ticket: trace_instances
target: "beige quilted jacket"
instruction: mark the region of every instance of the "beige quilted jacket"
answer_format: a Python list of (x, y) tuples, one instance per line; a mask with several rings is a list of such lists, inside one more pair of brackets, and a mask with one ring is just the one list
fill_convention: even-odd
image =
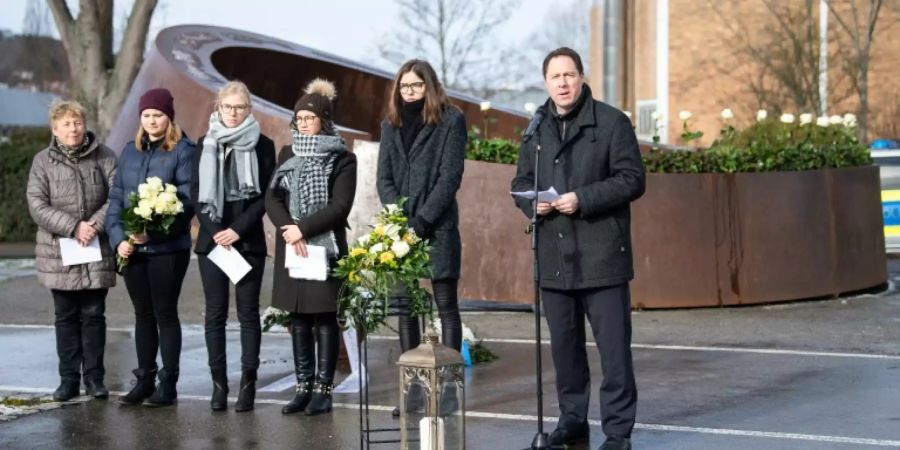
[[(108, 202), (108, 194), (116, 168), (116, 155), (92, 134), (90, 147), (77, 163), (71, 162), (52, 144), (37, 154), (33, 160), (26, 191), (30, 214), (38, 226), (36, 238), (36, 263), (39, 281), (48, 289), (73, 290), (107, 288), (115, 286), (116, 278), (114, 256), (103, 228)], [(103, 257), (102, 261), (63, 267), (58, 240), (61, 237), (73, 237), (77, 224), (83, 220), (95, 220), (100, 239), (100, 246)]]

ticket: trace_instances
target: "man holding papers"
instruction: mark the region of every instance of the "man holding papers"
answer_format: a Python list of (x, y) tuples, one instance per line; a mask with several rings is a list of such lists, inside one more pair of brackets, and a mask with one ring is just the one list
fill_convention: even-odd
[[(599, 395), (603, 430), (607, 438), (600, 450), (630, 449), (630, 436), (635, 420), (637, 396), (630, 345), (631, 335), (629, 282), (633, 277), (629, 204), (644, 194), (645, 176), (637, 141), (629, 119), (619, 110), (592, 98), (590, 88), (585, 84), (581, 58), (573, 50), (563, 47), (548, 54), (543, 62), (544, 82), (550, 98), (542, 107), (546, 113), (533, 135), (521, 148), (516, 177), (512, 181), (511, 191), (520, 193), (534, 189), (534, 166), (538, 167), (539, 192), (554, 188), (560, 195), (554, 200), (537, 197), (539, 281), (544, 312), (549, 326), (560, 413), (557, 429), (549, 436), (550, 445), (559, 446), (587, 441), (589, 433), (587, 417), (590, 397), (590, 375), (585, 344), (585, 316), (589, 321), (602, 363), (603, 373)], [(516, 195), (515, 204), (530, 218), (533, 211), (532, 200)], [(538, 161), (533, 161), (536, 148), (539, 152)]]
[(295, 396), (282, 410), (285, 415), (303, 411), (308, 415), (330, 413), (332, 408), (331, 394), (341, 335), (337, 319), (338, 297), (342, 281), (327, 274), (331, 265), (347, 252), (346, 232), (347, 220), (354, 199), (356, 184), (356, 156), (347, 151), (343, 141), (334, 128), (332, 100), (335, 96), (334, 84), (317, 78), (312, 81), (294, 107), (291, 129), (294, 143), (281, 149), (276, 170), (266, 195), (266, 210), (277, 230), (272, 306), (291, 313), (291, 331), (297, 386)]
[(210, 404), (212, 410), (221, 411), (227, 408), (228, 385), (226, 359), (226, 325), (231, 284), (235, 284), (235, 307), (240, 325), (241, 349), (241, 378), (235, 410), (239, 412), (253, 411), (261, 340), (259, 301), (267, 251), (262, 219), (265, 212), (265, 193), (275, 165), (275, 149), (273, 141), (260, 132), (260, 126), (251, 113), (252, 108), (251, 95), (245, 84), (239, 81), (231, 81), (221, 88), (217, 96), (216, 109), (210, 116), (208, 132), (197, 141), (202, 148), (194, 153), (192, 174), (191, 193), (200, 226), (195, 246), (205, 298), (205, 336), (213, 388)]
[(105, 371), (103, 361), (106, 334), (105, 299), (109, 288), (115, 286), (116, 278), (113, 253), (103, 228), (108, 204), (108, 192), (114, 176), (116, 164), (116, 155), (85, 127), (85, 109), (73, 100), (54, 103), (49, 113), (53, 137), (50, 146), (38, 153), (33, 159), (26, 192), (30, 214), (38, 226), (36, 241), (36, 255), (39, 281), (52, 292), (55, 309), (55, 326), (61, 384), (52, 397), (58, 401), (66, 401), (79, 395), (82, 378), (88, 395), (104, 399), (110, 394), (104, 385)]

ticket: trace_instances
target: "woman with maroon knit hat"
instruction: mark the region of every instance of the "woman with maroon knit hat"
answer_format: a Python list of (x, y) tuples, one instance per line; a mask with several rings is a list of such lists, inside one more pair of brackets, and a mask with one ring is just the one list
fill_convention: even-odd
[[(151, 89), (140, 98), (138, 111), (140, 122), (135, 139), (126, 144), (118, 160), (118, 168), (110, 194), (106, 225), (110, 244), (116, 253), (129, 261), (122, 272), (135, 312), (135, 341), (139, 368), (133, 371), (137, 380), (132, 390), (118, 401), (125, 405), (165, 406), (173, 404), (177, 397), (176, 385), (178, 378), (182, 338), (177, 306), (182, 284), (190, 258), (191, 238), (189, 232), (193, 209), (190, 197), (191, 171), (195, 146), (174, 122), (175, 114), (173, 97), (167, 89)], [(127, 198), (149, 177), (159, 177), (163, 182), (177, 186), (177, 195), (184, 208), (167, 233), (153, 232), (137, 235), (127, 235), (121, 220), (121, 212), (130, 206)], [(157, 371), (157, 353), (161, 354), (163, 368)], [(154, 385), (158, 374), (159, 385)], [(129, 243), (130, 236), (135, 245)]]

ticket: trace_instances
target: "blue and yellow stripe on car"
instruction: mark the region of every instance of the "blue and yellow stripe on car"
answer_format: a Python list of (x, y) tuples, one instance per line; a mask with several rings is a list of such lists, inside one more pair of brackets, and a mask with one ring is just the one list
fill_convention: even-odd
[(881, 191), (882, 206), (884, 227), (884, 232), (886, 237), (900, 237), (900, 189), (895, 190), (885, 190)]

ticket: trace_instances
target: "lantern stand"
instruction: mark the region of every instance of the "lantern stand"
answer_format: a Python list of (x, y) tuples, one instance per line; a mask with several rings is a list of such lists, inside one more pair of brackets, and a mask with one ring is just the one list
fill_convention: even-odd
[[(369, 391), (369, 383), (364, 381), (362, 376), (358, 379), (359, 387), (358, 401), (359, 419), (360, 441), (360, 450), (369, 450), (373, 444), (379, 445), (382, 444), (394, 444), (402, 442), (399, 437), (374, 440), (372, 438), (372, 433), (401, 433), (402, 429), (399, 427), (377, 428), (373, 429), (370, 424)], [(361, 340), (357, 337), (357, 361), (360, 367), (366, 367), (365, 376), (367, 379), (369, 374), (368, 355), (368, 332), (363, 332)], [(425, 316), (420, 317), (420, 324), (423, 335), (426, 328)], [(433, 313), (433, 304), (430, 300), (428, 303), (430, 312)], [(395, 313), (398, 307), (395, 303), (394, 308)], [(431, 294), (428, 299), (431, 300)]]

